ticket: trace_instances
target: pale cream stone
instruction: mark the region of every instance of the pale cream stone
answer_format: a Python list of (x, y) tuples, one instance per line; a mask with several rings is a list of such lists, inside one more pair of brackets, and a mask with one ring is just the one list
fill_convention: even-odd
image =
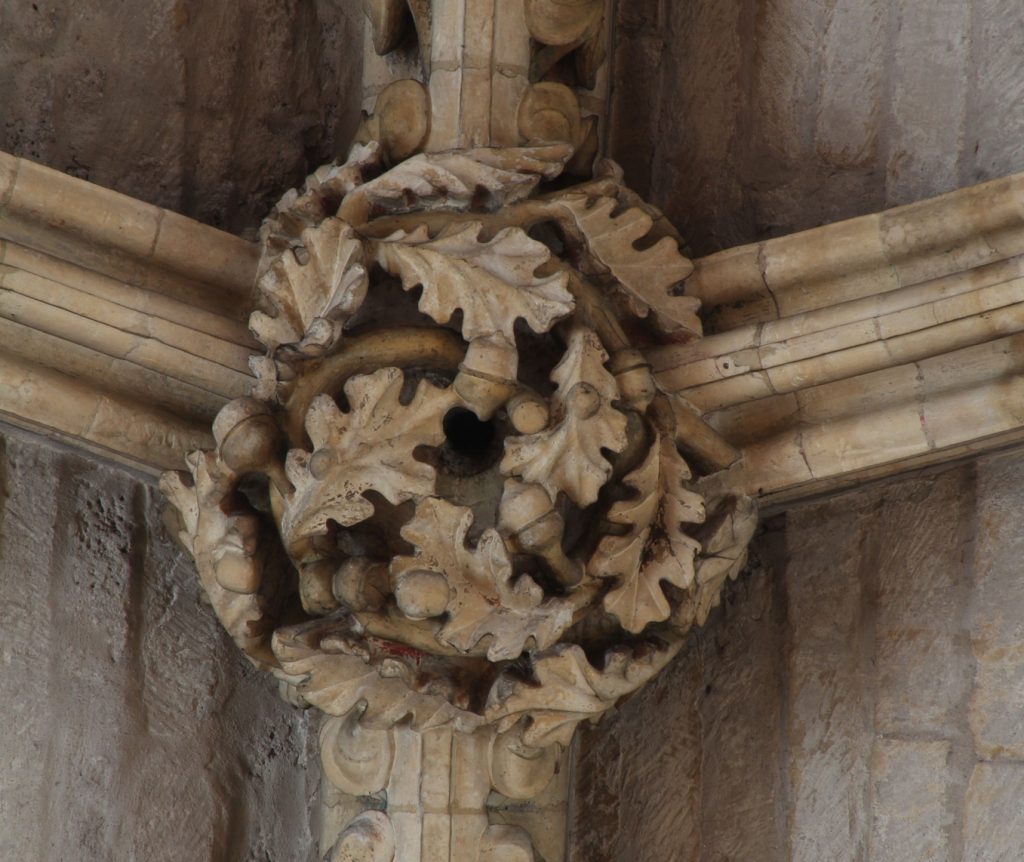
[[(760, 259), (761, 245), (748, 245), (716, 253), (716, 254), (695, 261), (695, 270), (687, 281), (687, 292), (700, 300), (705, 308), (713, 308), (730, 304), (761, 302), (768, 300), (768, 304), (773, 304), (764, 277)], [(737, 322), (731, 319), (727, 328), (736, 328)]]
[(6, 153), (0, 152), (0, 212), (2, 212), (6, 207), (13, 190), (20, 163), (19, 159)]
[(877, 463), (880, 439), (885, 441), (884, 455), (895, 461), (926, 451), (930, 448), (916, 403), (880, 409), (871, 414), (870, 425), (857, 416), (807, 428), (802, 433), (805, 454), (811, 470), (816, 478), (852, 472)]
[(62, 339), (74, 342), (106, 355), (129, 360), (151, 370), (160, 372), (195, 386), (208, 387), (228, 398), (239, 397), (247, 392), (251, 385), (251, 376), (195, 355), (185, 350), (169, 346), (151, 335), (134, 333), (7, 289), (0, 291), (0, 316), (16, 321)]
[(426, 144), (427, 151), (440, 151), (459, 148), (460, 144), (460, 120), (462, 103), (461, 96), (463, 73), (462, 69), (450, 69), (436, 65), (430, 76), (429, 89), (432, 117), (429, 137)]
[(53, 336), (33, 327), (0, 318), (0, 341), (6, 354), (28, 361), (48, 366), (82, 381), (93, 381), (107, 391), (135, 401), (141, 405), (152, 404), (178, 418), (207, 426), (226, 402), (226, 397), (169, 376), (161, 371), (153, 371), (135, 363), (96, 351), (77, 343)]
[(778, 392), (798, 391), (833, 381), (884, 368), (891, 363), (891, 355), (885, 342), (875, 341), (824, 355), (767, 368), (766, 373), (774, 390)]
[(256, 245), (201, 224), (171, 211), (162, 211), (152, 252), (152, 259), (157, 265), (168, 266), (197, 281), (230, 292), (242, 303), (251, 302), (252, 294), (251, 280), (258, 260), (258, 249)]
[(877, 410), (903, 405), (909, 401), (915, 401), (919, 379), (919, 369), (913, 365), (902, 365), (798, 391), (796, 395), (801, 407), (801, 420), (814, 424), (820, 424), (839, 419), (847, 419), (870, 414)]
[(680, 393), (703, 413), (710, 413), (741, 402), (756, 400), (776, 394), (767, 373), (759, 371), (751, 374), (742, 375), (715, 383), (684, 390)]
[(788, 316), (826, 305), (837, 304), (836, 298), (848, 290), (847, 299), (855, 298), (847, 285), (866, 270), (874, 272), (883, 249), (879, 233), (879, 215), (870, 215), (765, 242), (763, 246), (763, 264), (767, 284), (779, 303), (779, 316)]
[(181, 452), (208, 445), (212, 438), (204, 424), (191, 425), (178, 417), (118, 396), (106, 393), (56, 371), (8, 354), (0, 353), (0, 372), (5, 382), (0, 389), (0, 414), (8, 421), (30, 430), (57, 436), (94, 453), (156, 473), (180, 462)]
[[(165, 346), (172, 345), (191, 354), (234, 370), (248, 378), (248, 361), (253, 352), (245, 346), (234, 344), (144, 311), (136, 311), (124, 305), (24, 271), (0, 269), (0, 288), (47, 305), (52, 305), (88, 321), (100, 322), (115, 328), (122, 333), (155, 340)], [(172, 367), (168, 366), (167, 373), (171, 373)]]
[(149, 257), (153, 251), (162, 214), (158, 208), (66, 175), (59, 181), (55, 181), (54, 171), (26, 160), (20, 160), (16, 181), (7, 198), (0, 222), (7, 219), (20, 218), (42, 225), (59, 223), (62, 231), (100, 245), (114, 248), (140, 258)]
[(785, 393), (753, 401), (740, 403), (732, 407), (710, 414), (709, 422), (725, 439), (733, 441), (742, 450), (752, 444), (770, 439), (776, 435), (799, 425), (802, 408), (797, 393)]
[(245, 348), (249, 354), (255, 349), (257, 344), (244, 323), (206, 310), (156, 292), (142, 289), (67, 261), (12, 243), (0, 241), (0, 260), (12, 269), (34, 274), (46, 279), (153, 317), (187, 327), (208, 335), (219, 341)]

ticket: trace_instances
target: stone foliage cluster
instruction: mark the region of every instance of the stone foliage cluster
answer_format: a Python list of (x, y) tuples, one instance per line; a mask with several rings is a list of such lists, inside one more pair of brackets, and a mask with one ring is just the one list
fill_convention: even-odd
[[(594, 161), (595, 117), (585, 118), (577, 88), (592, 86), (600, 54), (604, 2), (527, 0), (522, 5), (532, 66), (524, 74), (512, 144), (496, 127), (493, 112), (479, 125), (472, 106), (475, 45), (430, 3), (368, 2), (377, 51), (388, 52), (415, 30), (427, 85), (408, 78), (384, 88), (346, 162), (325, 166), (284, 197), (263, 226), (258, 306), (249, 326), (266, 351), (253, 360), (253, 393), (228, 404), (214, 421), (215, 450), (190, 455), (190, 473), (167, 474), (162, 485), (177, 513), (177, 528), (223, 625), (254, 663), (277, 676), (288, 699), (326, 712), (320, 749), (333, 786), (382, 805), (351, 822), (334, 845), (334, 858), (403, 859), (419, 845), (430, 860), (455, 858), (447, 835), (463, 834), (458, 859), (533, 860), (528, 837), (488, 821), (485, 805), (492, 788), (514, 799), (531, 799), (549, 783), (579, 721), (596, 718), (655, 675), (679, 651), (689, 627), (706, 619), (725, 580), (739, 573), (756, 518), (749, 499), (701, 493), (701, 446), (688, 439), (701, 422), (687, 402), (657, 386), (643, 349), (700, 338), (698, 302), (680, 289), (692, 269), (670, 224), (626, 187), (616, 164)], [(437, 147), (451, 90), (438, 83), (439, 53), (455, 47), (462, 67), (454, 140), (482, 145)], [(444, 828), (429, 826), (427, 787), (444, 788)], [(514, 4), (492, 19), (471, 0), (461, 0), (461, 16), (497, 28)], [(497, 111), (506, 70), (498, 64), (485, 77)], [(420, 764), (415, 788), (397, 761), (415, 750)]]
[[(191, 476), (169, 474), (163, 486), (181, 515), (181, 538), (196, 557), (205, 586), (222, 621), (250, 658), (279, 675), (295, 697), (338, 716), (360, 707), (368, 724), (521, 725), (529, 745), (566, 744), (577, 720), (598, 714), (665, 664), (691, 624), (705, 618), (725, 577), (737, 573), (754, 520), (747, 501), (715, 500), (710, 514), (678, 445), (674, 417), (687, 406), (659, 390), (620, 320), (647, 325), (670, 338), (695, 333), (694, 303), (666, 289), (690, 269), (661, 221), (626, 190), (612, 166), (590, 183), (536, 196), (540, 181), (557, 176), (572, 148), (561, 146), (423, 155), (383, 171), (378, 146), (357, 146), (347, 163), (323, 169), (283, 201), (264, 228), (263, 309), (252, 314), (251, 327), (268, 352), (253, 362), (258, 379), (252, 397), (230, 403), (215, 422), (218, 450), (190, 456)], [(482, 209), (475, 198), (486, 187), (490, 206)]]

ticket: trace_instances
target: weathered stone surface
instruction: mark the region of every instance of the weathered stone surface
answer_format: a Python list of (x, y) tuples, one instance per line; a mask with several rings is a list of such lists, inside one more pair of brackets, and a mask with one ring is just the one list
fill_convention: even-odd
[[(699, 665), (693, 653), (657, 678), (597, 728), (584, 728), (580, 730), (576, 796), (570, 812), (576, 817), (570, 824), (571, 859), (575, 862), (606, 862), (628, 859), (632, 862), (657, 862), (696, 859), (700, 845), (700, 789), (702, 774), (699, 718), (695, 701), (701, 682)], [(671, 776), (672, 792), (652, 799), (649, 790), (665, 776)]]
[(973, 0), (971, 6), (974, 73), (969, 78), (966, 131), (963, 143), (969, 155), (973, 147), (974, 159), (968, 158), (962, 166), (961, 182), (970, 183), (1000, 176), (1021, 170), (1021, 142), (1024, 138), (1024, 77), (1020, 73), (1020, 37), (1009, 35), (1020, 32), (1014, 22), (1021, 13), (1020, 5), (1013, 0)]
[(1024, 473), (1024, 462), (1017, 458), (1003, 456), (987, 460), (979, 469), (979, 499), (974, 559), (976, 586), (971, 615), (971, 640), (977, 671), (970, 707), (970, 724), (979, 756), (988, 759), (1024, 759), (1024, 724), (1020, 719), (1024, 705), (1024, 591), (1021, 587), (1020, 562), (1024, 553), (1024, 533), (1021, 529), (1024, 506), (1020, 491)]
[(875, 726), (881, 734), (939, 734), (951, 738), (956, 736), (971, 685), (973, 664), (967, 648), (966, 610), (970, 597), (970, 584), (964, 573), (964, 547), (969, 538), (974, 505), (972, 472), (967, 467), (897, 484), (887, 493), (878, 515), (879, 542), (877, 616), (875, 622), (875, 664), (877, 675)]
[(214, 4), (193, 0), (149, 0), (136, 4), (1, 0), (0, 5), (0, 148), (232, 231), (255, 227), (281, 193), (318, 165), (345, 152), (358, 121), (362, 6), (332, 0)]
[(744, 0), (644, 0), (620, 5), (615, 63), (631, 72), (617, 77), (613, 93), (611, 155), (624, 164), (629, 182), (667, 212), (698, 255), (939, 194), (964, 185), (1024, 169), (1024, 104), (1019, 60), (1024, 9), (1012, 0), (945, 0), (941, 4), (924, 0), (776, 0), (752, 4)]
[(874, 746), (871, 761), (873, 809), (872, 813), (871, 858), (904, 862), (939, 862), (956, 859), (946, 838), (952, 818), (946, 802), (950, 781), (951, 745), (947, 742), (910, 741), (879, 739)]
[[(631, 184), (666, 209), (699, 254), (939, 193), (1024, 168), (1024, 104), (1018, 60), (1023, 9), (1013, 0), (931, 3), (920, 0), (822, 0), (760, 4), (756, 12), (743, 0), (639, 0), (618, 7), (615, 67), (630, 70), (615, 81), (610, 153), (624, 164)], [(190, 0), (149, 0), (125, 16), (115, 4), (37, 2), (34, 6), (3, 0), (0, 4), (0, 147), (230, 229), (254, 228), (275, 197), (312, 167), (345, 150), (358, 120), (361, 7), (336, 0), (220, 8)]]
[(268, 682), (245, 665), (207, 607), (200, 603), (192, 564), (171, 544), (158, 518), (161, 502), (155, 490), (129, 475), (11, 432), (0, 457), (4, 506), (0, 515), (0, 713), (7, 728), (0, 745), (0, 858), (166, 860), (232, 858), (308, 861), (314, 853), (307, 803), (317, 783), (316, 758), (307, 765), (307, 720), (280, 700)]
[(788, 815), (792, 859), (808, 862), (824, 859), (861, 860), (868, 847), (868, 801), (864, 790), (869, 772), (873, 695), (867, 676), (872, 630), (864, 625), (865, 596), (872, 591), (879, 551), (878, 540), (864, 507), (845, 499), (798, 511), (787, 518), (785, 577), (791, 649), (788, 671), (788, 756), (786, 765), (791, 789)]
[[(768, 519), (753, 552), (758, 565), (725, 593), (723, 604), (661, 679), (621, 708), (617, 716), (583, 736), (572, 827), (577, 859), (632, 860), (654, 845), (664, 859), (743, 862), (946, 860), (1018, 860), (1024, 840), (1020, 722), (1024, 684), (1024, 585), (1020, 580), (1023, 453), (1019, 450), (940, 470), (902, 477), (792, 508), (784, 515)], [(687, 735), (686, 747), (659, 769), (631, 767), (632, 762), (651, 758), (645, 744), (655, 717), (693, 713), (701, 719)], [(648, 836), (652, 824), (670, 815), (678, 825), (676, 843)], [(648, 801), (635, 833), (633, 812), (615, 801), (645, 795)], [(633, 844), (618, 844), (622, 831)]]
[[(699, 695), (703, 757), (701, 793), (701, 859), (774, 860), (784, 857), (786, 816), (778, 802), (788, 779), (773, 751), (785, 744), (785, 711), (777, 693), (783, 684), (785, 669), (785, 644), (780, 637), (785, 608), (771, 572), (757, 562), (746, 578), (724, 596), (720, 623), (701, 640), (700, 663), (703, 674), (703, 688)], [(762, 544), (769, 547), (781, 536), (770, 530)], [(736, 828), (739, 811), (744, 828)]]
[(970, 64), (971, 4), (956, 0), (903, 0), (890, 19), (892, 67), (890, 110), (893, 124), (889, 137), (886, 188), (887, 206), (920, 199), (941, 190), (954, 190), (960, 183), (959, 163), (962, 151)]
[(783, 720), (772, 679), (779, 683), (782, 644), (775, 642), (782, 608), (767, 573), (760, 571), (726, 590), (723, 609), (715, 614), (721, 628), (696, 634), (677, 662), (597, 727), (582, 729), (578, 743), (576, 796), (571, 807), (570, 844), (575, 862), (607, 862), (625, 860), (782, 860), (785, 846), (785, 814), (778, 804), (785, 781), (777, 756)]
[(1024, 766), (1017, 764), (979, 763), (971, 778), (967, 794), (964, 821), (965, 842), (963, 859), (972, 862), (1014, 862), (1019, 859), (1024, 833), (1024, 807), (1020, 804), (1024, 795)]

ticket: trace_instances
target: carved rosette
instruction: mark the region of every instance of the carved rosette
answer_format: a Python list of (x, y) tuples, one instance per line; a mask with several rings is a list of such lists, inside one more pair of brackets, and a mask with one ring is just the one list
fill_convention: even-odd
[[(366, 810), (333, 840), (332, 860), (534, 860), (530, 838), (521, 830), (489, 823), (486, 805), (492, 789), (512, 799), (531, 799), (549, 783), (579, 721), (596, 718), (653, 677), (677, 653), (690, 626), (704, 622), (724, 582), (740, 570), (756, 519), (751, 500), (729, 497), (705, 499), (689, 430), (700, 422), (686, 403), (659, 389), (642, 354), (646, 346), (700, 337), (697, 303), (678, 289), (692, 268), (666, 220), (627, 189), (615, 164), (600, 162), (592, 179), (573, 186), (563, 178), (584, 144), (557, 123), (530, 145), (420, 152), (396, 164), (394, 142), (357, 144), (344, 164), (326, 166), (284, 197), (263, 227), (258, 307), (249, 323), (266, 352), (253, 360), (253, 395), (227, 405), (214, 422), (215, 451), (190, 454), (188, 473), (166, 474), (161, 484), (177, 516), (176, 527), (222, 624), (254, 663), (277, 676), (288, 699), (326, 712), (321, 741), (325, 774), (335, 787), (366, 801)], [(525, 2), (533, 38), (587, 69), (596, 23), (582, 14), (602, 4)], [(407, 10), (421, 35), (428, 23), (411, 2), (368, 4), (379, 43), (390, 46)]]

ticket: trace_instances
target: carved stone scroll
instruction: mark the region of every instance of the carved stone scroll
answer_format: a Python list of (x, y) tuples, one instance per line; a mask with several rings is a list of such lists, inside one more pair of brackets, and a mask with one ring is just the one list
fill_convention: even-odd
[[(254, 359), (255, 390), (224, 408), (213, 426), (217, 449), (189, 457), (190, 474), (167, 474), (162, 483), (216, 613), (251, 661), (277, 676), (290, 700), (325, 712), (321, 741), (325, 776), (336, 789), (358, 799), (358, 812), (322, 848), (333, 861), (539, 860), (529, 831), (500, 824), (487, 814), (492, 791), (511, 799), (530, 799), (548, 787), (579, 722), (595, 719), (655, 675), (682, 647), (687, 629), (704, 621), (724, 580), (738, 574), (756, 519), (750, 501), (721, 494), (706, 500), (701, 476), (681, 452), (697, 418), (656, 385), (641, 350), (700, 337), (695, 302), (676, 290), (692, 269), (660, 215), (628, 192), (616, 167), (603, 161), (591, 178), (574, 186), (563, 174), (593, 158), (572, 88), (551, 78), (572, 59), (576, 83), (593, 80), (602, 54), (604, 2), (436, 0), (432, 3), (367, 3), (379, 51), (418, 37), (429, 92), (430, 132), (387, 118), (396, 105), (387, 89), (347, 162), (323, 168), (285, 197), (263, 227), (258, 307), (249, 322), (266, 353)], [(534, 54), (520, 93), (517, 134), (507, 137), (465, 110), (453, 122), (442, 99), (466, 96), (482, 48), (506, 51), (516, 33)], [(486, 37), (469, 27), (487, 9)], [(464, 23), (465, 42), (454, 43), (454, 20)], [(462, 91), (440, 81), (461, 74)]]

